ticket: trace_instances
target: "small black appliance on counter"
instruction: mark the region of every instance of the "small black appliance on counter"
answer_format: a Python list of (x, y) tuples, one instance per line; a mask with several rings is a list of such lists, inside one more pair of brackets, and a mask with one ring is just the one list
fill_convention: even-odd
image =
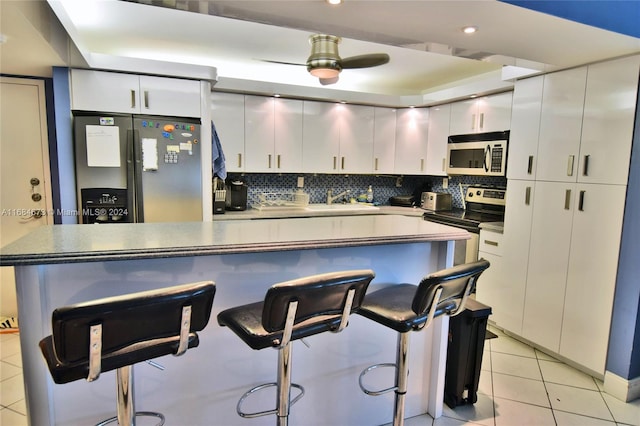
[(393, 196), (389, 198), (389, 204), (392, 206), (411, 207), (415, 205), (415, 197), (412, 195), (399, 195), (397, 196)]
[(246, 210), (247, 206), (247, 185), (243, 182), (239, 180), (227, 179), (226, 186), (226, 199), (225, 197), (226, 210), (231, 211), (242, 211)]

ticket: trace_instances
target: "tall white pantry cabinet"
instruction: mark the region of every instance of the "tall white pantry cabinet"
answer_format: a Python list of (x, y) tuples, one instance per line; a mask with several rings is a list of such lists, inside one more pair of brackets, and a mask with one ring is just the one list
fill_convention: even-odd
[(512, 287), (502, 300), (498, 299), (493, 305), (496, 324), (600, 376), (604, 375), (615, 286), (640, 69), (640, 56), (633, 56), (518, 81), (515, 86), (507, 173), (508, 183), (503, 245), (504, 279), (497, 281)]

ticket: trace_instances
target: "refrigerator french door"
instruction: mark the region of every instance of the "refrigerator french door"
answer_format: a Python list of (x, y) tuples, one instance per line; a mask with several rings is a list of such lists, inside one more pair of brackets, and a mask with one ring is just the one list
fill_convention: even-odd
[(94, 113), (90, 115), (74, 112), (74, 127), (77, 195), (81, 223), (154, 222), (202, 221), (202, 195), (200, 132), (200, 122), (196, 119), (150, 116)]

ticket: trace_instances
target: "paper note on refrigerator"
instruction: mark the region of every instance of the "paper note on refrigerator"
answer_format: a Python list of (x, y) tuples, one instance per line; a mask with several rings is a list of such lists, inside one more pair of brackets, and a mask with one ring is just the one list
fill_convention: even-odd
[(157, 143), (157, 139), (151, 138), (142, 138), (142, 155), (143, 171), (153, 171), (158, 170), (158, 158)]
[(120, 150), (119, 127), (114, 126), (86, 125), (86, 140), (87, 162), (87, 167), (121, 167), (120, 157)]

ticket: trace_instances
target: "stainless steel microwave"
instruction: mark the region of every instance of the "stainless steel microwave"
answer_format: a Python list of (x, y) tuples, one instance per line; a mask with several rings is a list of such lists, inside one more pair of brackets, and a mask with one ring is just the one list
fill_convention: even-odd
[(509, 131), (503, 131), (501, 132), (496, 132), (449, 136), (447, 147), (447, 174), (452, 175), (506, 176), (507, 150), (509, 135)]

